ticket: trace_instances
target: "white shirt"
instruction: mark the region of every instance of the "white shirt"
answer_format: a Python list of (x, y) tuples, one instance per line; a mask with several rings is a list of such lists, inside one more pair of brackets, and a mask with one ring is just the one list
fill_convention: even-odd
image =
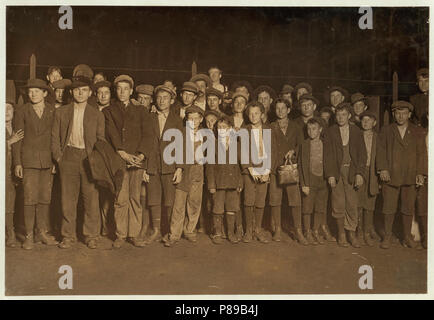
[(339, 127), (342, 140), (343, 146), (344, 146), (348, 145), (349, 141), (349, 124), (347, 124), (347, 125)]
[(81, 149), (85, 149), (84, 134), (84, 129), (83, 125), (84, 113), (86, 106), (86, 105), (82, 107), (75, 104), (74, 105), (74, 111), (72, 129), (69, 141), (70, 142), (66, 145)]

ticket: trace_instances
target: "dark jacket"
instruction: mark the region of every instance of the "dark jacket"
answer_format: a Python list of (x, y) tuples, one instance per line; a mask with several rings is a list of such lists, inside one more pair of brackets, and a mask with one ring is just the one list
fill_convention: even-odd
[[(311, 139), (308, 138), (303, 141), (300, 146), (299, 150), (298, 161), (298, 165), (300, 184), (301, 187), (308, 186), (306, 187), (311, 187), (310, 176), (311, 176), (310, 161), (310, 157)], [(323, 165), (324, 163), (324, 159), (325, 155), (324, 148), (324, 140), (323, 143)]]
[(410, 97), (410, 103), (414, 106), (413, 119), (414, 123), (422, 126), (427, 128), (428, 124), (426, 117), (428, 110), (428, 102), (429, 98), (428, 94), (419, 93)]
[(150, 154), (149, 159), (147, 165), (147, 174), (170, 174), (175, 172), (176, 168), (181, 167), (184, 165), (175, 163), (171, 164), (168, 164), (165, 162), (163, 157), (165, 148), (171, 144), (173, 140), (169, 141), (163, 141), (164, 134), (167, 130), (172, 129), (178, 129), (182, 134), (183, 130), (183, 126), (182, 119), (171, 109), (169, 113), (160, 139), (160, 132), (159, 127), (158, 116), (156, 112), (150, 112), (150, 130), (151, 130), (149, 146), (150, 150)]
[(16, 110), (13, 122), (14, 122), (14, 131), (17, 131), (21, 129), (24, 131), (24, 138), (20, 141), (14, 144), (12, 148), (13, 152), (13, 159), (14, 165), (21, 165), (25, 168), (49, 168), (53, 165), (51, 153), (51, 134), (53, 123), (55, 110), (53, 106), (49, 104), (46, 104), (41, 118), (39, 118), (33, 108), (32, 104), (27, 103)]
[(424, 175), (424, 161), (426, 161), (424, 147), (425, 139), (421, 139), (421, 128), (409, 123), (408, 127), (405, 134), (404, 139), (401, 138), (396, 123), (383, 127), (378, 137), (377, 144), (377, 148), (376, 167), (377, 171), (388, 170), (391, 179), (388, 184), (392, 186), (411, 185), (415, 185), (416, 181), (416, 175)]
[(94, 149), (88, 158), (93, 179), (96, 180), (97, 184), (105, 188), (108, 188), (116, 197), (121, 188), (126, 168), (125, 162), (112, 147), (107, 141), (97, 141), (95, 144)]
[[(340, 172), (343, 156), (343, 150), (342, 139), (340, 133), (339, 125), (333, 125), (328, 129), (324, 139), (324, 166), (326, 178), (335, 177), (336, 181), (339, 181), (340, 176)], [(351, 161), (349, 171), (348, 183), (353, 184), (355, 180), (355, 176), (358, 174), (365, 178), (366, 176), (366, 166), (367, 156), (362, 131), (356, 126), (349, 123), (349, 150)]]
[[(74, 110), (74, 104), (73, 103), (59, 107), (55, 112), (54, 120), (51, 139), (51, 149), (53, 157), (56, 161), (60, 161), (65, 148), (68, 144), (72, 129)], [(99, 140), (105, 140), (105, 129), (104, 116), (100, 111), (88, 104), (86, 104), (83, 120), (84, 139), (87, 156), (91, 154), (95, 144)]]
[(150, 125), (150, 117), (143, 107), (134, 105), (130, 102), (126, 108), (118, 101), (101, 111), (104, 113), (105, 120), (106, 136), (107, 140), (113, 147), (117, 151), (122, 150), (130, 154), (137, 155), (140, 153), (145, 156), (143, 166), (146, 170), (146, 163), (150, 156), (150, 143), (152, 131)]
[(367, 179), (366, 183), (368, 183), (368, 191), (371, 196), (373, 196), (379, 193), (379, 185), (378, 176), (376, 168), (377, 145), (378, 134), (374, 131), (373, 133), (371, 151), (371, 155), (369, 169), (366, 174), (366, 179)]

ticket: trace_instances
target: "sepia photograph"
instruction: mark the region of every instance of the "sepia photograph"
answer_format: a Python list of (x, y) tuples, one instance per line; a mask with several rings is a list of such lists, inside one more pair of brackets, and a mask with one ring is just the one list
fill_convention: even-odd
[[(4, 255), (4, 293), (5, 298), (51, 296), (138, 296), (163, 298), (167, 296), (219, 297), (253, 295), (259, 298), (272, 295), (356, 295), (401, 294), (428, 295), (428, 191), (429, 5), (392, 7), (380, 6), (279, 6), (197, 6), (112, 5), (18, 5), (10, 2), (3, 5), (5, 11), (4, 66), (5, 87)], [(256, 314), (253, 305), (244, 309), (228, 306), (223, 312)], [(190, 315), (189, 307), (182, 305), (176, 314)]]

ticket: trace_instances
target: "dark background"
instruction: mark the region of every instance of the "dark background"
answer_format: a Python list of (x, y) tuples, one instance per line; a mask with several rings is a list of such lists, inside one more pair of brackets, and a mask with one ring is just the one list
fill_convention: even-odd
[(73, 7), (73, 30), (62, 30), (58, 27), (59, 7), (9, 7), (7, 9), (7, 78), (16, 80), (18, 85), (29, 77), (29, 58), (33, 52), (37, 59), (37, 77), (44, 78), (49, 65), (60, 65), (66, 78), (70, 78), (74, 66), (80, 63), (87, 63), (96, 71), (104, 71), (111, 81), (118, 74), (127, 73), (133, 76), (137, 83), (160, 84), (165, 78), (172, 78), (179, 86), (191, 76), (191, 63), (196, 60), (198, 72), (206, 72), (210, 66), (217, 65), (224, 71), (223, 82), (229, 84), (238, 79), (249, 80), (254, 86), (268, 84), (279, 90), (284, 82), (293, 85), (305, 80), (313, 85), (315, 95), (322, 99), (324, 90), (330, 85), (342, 85), (352, 92), (359, 91), (369, 95), (379, 95), (386, 99), (392, 95), (392, 73), (397, 70), (399, 78), (399, 95), (404, 98), (416, 92), (415, 73), (418, 67), (428, 67), (428, 8), (373, 8), (374, 18), (373, 30), (361, 30), (358, 26), (359, 17), (358, 8), (282, 8), (218, 7)]

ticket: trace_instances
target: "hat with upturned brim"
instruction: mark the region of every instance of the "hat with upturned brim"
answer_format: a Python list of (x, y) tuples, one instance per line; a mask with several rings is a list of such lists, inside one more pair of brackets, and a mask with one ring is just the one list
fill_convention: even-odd
[(52, 83), (53, 88), (56, 89), (64, 89), (72, 84), (72, 81), (68, 79), (60, 79), (62, 80), (58, 80)]
[(314, 102), (317, 106), (318, 108), (319, 104), (319, 100), (317, 98), (310, 94), (303, 94), (299, 99), (299, 103), (301, 104), (303, 100), (310, 100)]
[(80, 76), (74, 78), (70, 87), (73, 89), (81, 87), (85, 87), (88, 86), (92, 91), (93, 87), (93, 84), (91, 79), (85, 76)]

